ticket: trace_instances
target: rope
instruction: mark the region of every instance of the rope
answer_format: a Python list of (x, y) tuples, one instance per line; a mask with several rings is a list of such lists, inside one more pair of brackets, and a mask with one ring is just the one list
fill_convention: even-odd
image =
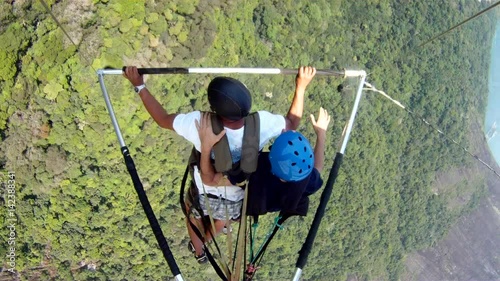
[(282, 230), (284, 228), (282, 224), (285, 221), (280, 221), (282, 218), (279, 214), (276, 218), (275, 216), (274, 222), (270, 230), (267, 234), (264, 240), (264, 241), (259, 248), (255, 257), (252, 257), (250, 264), (255, 264), (258, 258), (263, 255), (264, 246), (269, 243), (272, 238), (271, 238), (273, 235), (274, 229), (278, 229)]
[[(226, 201), (224, 201), (226, 222), (225, 221), (226, 234), (227, 238), (226, 242), (227, 250), (227, 257), (231, 257), (231, 249), (233, 249), (233, 242), (231, 230), (231, 222), (232, 218), (229, 217), (229, 210), (228, 205)], [(227, 260), (225, 258), (224, 260), (225, 262), (227, 267), (229, 268), (229, 264)], [(225, 193), (225, 198), (227, 198), (227, 188), (224, 189)]]
[(418, 46), (419, 48), (424, 46), (433, 41), (443, 36), (448, 33), (464, 24), (473, 19), (494, 8), (498, 5), (500, 4), (500, 1), (496, 3), (474, 15), (461, 22), (460, 23), (453, 26), (447, 30), (431, 38), (422, 44)]
[(246, 181), (245, 192), (241, 215), (240, 223), (239, 228), (245, 231), (239, 231), (238, 235), (238, 239), (236, 249), (236, 259), (234, 263), (234, 273), (231, 277), (231, 281), (236, 281), (240, 279), (242, 266), (244, 262), (243, 260), (245, 255), (244, 254), (246, 246), (246, 241), (245, 237), (247, 224), (246, 212), (248, 200), (248, 181)]
[[(40, 0), (40, 1), (42, 5), (49, 14), (56, 24), (62, 31), (64, 34), (75, 47), (78, 50), (79, 47), (72, 39), (52, 12), (48, 5), (47, 4), (44, 0)], [(87, 65), (96, 73), (97, 71), (93, 66), (91, 62)], [(87, 89), (91, 87), (91, 85), (90, 85), (84, 89), (82, 89), (82, 91)]]
[[(264, 255), (267, 248), (277, 231), (284, 228), (282, 224), (289, 217), (287, 216), (283, 217), (279, 214), (274, 220), (274, 222), (270, 230), (267, 234), (257, 253), (254, 258), (253, 254), (250, 255), (250, 261), (246, 268), (245, 275), (245, 281), (250, 281), (255, 275), (257, 270), (260, 268), (259, 265), (262, 260)], [(253, 239), (251, 238), (252, 247), (251, 250), (253, 253)]]
[(253, 252), (254, 246), (254, 237), (256, 237), (256, 234), (259, 223), (258, 225), (258, 219), (254, 219), (254, 223), (252, 225), (252, 229), (250, 233), (250, 260), (253, 261), (254, 255), (254, 250)]
[[(230, 276), (230, 272), (227, 261), (222, 253), (218, 244), (215, 237), (217, 233), (216, 230), (215, 224), (212, 213), (213, 214), (209, 201), (205, 188), (205, 184), (202, 184), (204, 193), (203, 195), (206, 207), (207, 207), (207, 213), (210, 226), (207, 226), (209, 232), (213, 243), (204, 243), (206, 251), (204, 251), (208, 253), (208, 246), (214, 244), (217, 254), (221, 260), (221, 268), (224, 272), (226, 276)], [(202, 241), (207, 242), (206, 236), (204, 230), (202, 233), (203, 237)], [(204, 215), (201, 209), (197, 211), (203, 216)], [(218, 200), (223, 200), (220, 196)], [(205, 227), (205, 224), (202, 225)]]
[[(184, 196), (185, 192), (185, 188), (190, 168), (189, 162), (185, 170), (184, 175), (181, 182), (181, 187), (179, 195), (179, 202), (182, 210), (185, 216), (191, 227), (197, 236), (204, 242), (203, 235), (199, 230), (196, 225), (191, 222), (190, 217), (185, 207)], [(208, 249), (207, 247), (205, 252), (209, 260), (209, 261), (219, 277), (224, 281), (228, 281), (226, 273), (221, 269)], [(218, 247), (217, 242), (214, 240), (215, 247), (219, 248)], [(203, 216), (201, 209), (197, 211)], [(193, 204), (196, 202), (192, 202)], [(190, 206), (193, 207), (195, 206)]]
[(65, 35), (75, 47), (78, 47), (78, 45), (73, 41), (69, 35), (62, 26), (54, 15), (51, 10), (47, 4), (44, 0), (40, 0), (41, 3), (50, 15), (54, 21), (55, 21), (59, 28), (61, 28), (61, 29)]
[(492, 167), (481, 159), (476, 155), (470, 152), (468, 149), (452, 138), (448, 137), (443, 131), (439, 129), (435, 126), (427, 121), (426, 119), (404, 106), (398, 101), (394, 99), (388, 95), (384, 92), (375, 88), (374, 86), (367, 82), (365, 82), (365, 86), (368, 87), (363, 90), (370, 90), (376, 92), (380, 94), (391, 101), (398, 106), (403, 109), (408, 113), (409, 113), (411, 117), (415, 119), (419, 119), (434, 130), (436, 131), (443, 137), (447, 140), (462, 148), (462, 150), (474, 158), (492, 172), (500, 179), (500, 174), (495, 171)]
[[(40, 1), (42, 5), (49, 14), (51, 17), (55, 22), (57, 26), (61, 29), (64, 34), (74, 46), (78, 49), (78, 46), (72, 39), (52, 12), (50, 8), (44, 0), (40, 0)], [(97, 71), (90, 63), (90, 67), (94, 72), (98, 72)]]

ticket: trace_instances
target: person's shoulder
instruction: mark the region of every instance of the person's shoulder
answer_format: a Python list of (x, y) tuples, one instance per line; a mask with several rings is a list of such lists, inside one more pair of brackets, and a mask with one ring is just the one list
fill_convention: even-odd
[(191, 111), (193, 112), (184, 113), (180, 113), (175, 117), (174, 122), (184, 122), (188, 121), (194, 122), (194, 120), (198, 120), (200, 118), (201, 114), (201, 112), (199, 111)]
[(270, 112), (266, 111), (257, 111), (258, 116), (259, 114), (259, 118), (261, 121), (261, 126), (264, 125), (264, 126), (275, 127), (279, 126), (280, 127), (284, 125), (285, 124), (285, 120), (284, 116), (278, 114), (274, 114)]
[(321, 173), (315, 168), (313, 168), (313, 170), (311, 172), (310, 182), (314, 182), (313, 183), (322, 185), (323, 181), (321, 177)]
[(260, 123), (260, 150), (273, 138), (279, 135), (286, 127), (286, 122), (284, 116), (271, 113), (267, 111), (258, 111)]
[(201, 111), (194, 111), (186, 113), (181, 113), (177, 114), (176, 119), (181, 118), (179, 119), (193, 118), (195, 119), (200, 117), (201, 115)]
[(268, 111), (262, 110), (258, 111), (257, 112), (257, 113), (261, 119), (268, 117), (283, 117), (282, 115), (274, 114)]
[(275, 182), (280, 180), (271, 173), (271, 167), (268, 155), (269, 155), (269, 152), (261, 152), (258, 156), (257, 170), (253, 174), (252, 172), (252, 177), (250, 181), (251, 184), (256, 184), (263, 187), (272, 186)]
[(176, 132), (181, 132), (185, 130), (189, 130), (192, 128), (195, 121), (200, 119), (201, 113), (200, 111), (191, 111), (193, 112), (183, 113), (177, 114), (173, 122), (173, 127)]
[(321, 177), (321, 173), (320, 175), (319, 171), (315, 168), (314, 167), (309, 177), (306, 188), (304, 194), (306, 196), (313, 194), (319, 190), (323, 185), (323, 180)]

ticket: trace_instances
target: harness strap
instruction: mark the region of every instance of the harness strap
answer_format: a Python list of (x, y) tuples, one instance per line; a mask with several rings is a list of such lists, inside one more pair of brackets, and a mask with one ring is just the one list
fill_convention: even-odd
[[(214, 145), (213, 149), (214, 155), (215, 153), (214, 166), (216, 171), (226, 173), (233, 175), (239, 175), (242, 171), (245, 175), (246, 180), (250, 174), (256, 171), (257, 167), (260, 144), (260, 119), (258, 113), (255, 112), (250, 114), (244, 118), (244, 128), (241, 157), (239, 163), (233, 163), (233, 161), (229, 146), (227, 136), (222, 137), (220, 141)], [(214, 134), (219, 134), (224, 129), (221, 118), (212, 113), (210, 116)]]
[(237, 254), (234, 263), (234, 273), (231, 277), (231, 281), (236, 281), (240, 278), (243, 265), (245, 262), (243, 259), (245, 258), (246, 238), (247, 219), (246, 215), (246, 211), (248, 199), (248, 181), (245, 190), (245, 194), (241, 214), (240, 224), (239, 226), (240, 230), (238, 233), (238, 239), (237, 244), (235, 250)]
[[(223, 172), (231, 170), (233, 168), (233, 164), (227, 136), (223, 136), (214, 146), (213, 149), (215, 156), (216, 154), (214, 165), (216, 172)], [(214, 134), (219, 134), (224, 128), (220, 119), (216, 114), (210, 114), (211, 119), (212, 127)]]
[(245, 125), (241, 156), (240, 165), (241, 170), (246, 174), (250, 174), (256, 171), (257, 167), (260, 144), (260, 119), (258, 113), (248, 115), (245, 119)]
[(256, 237), (257, 229), (259, 224), (258, 223), (258, 216), (256, 215), (254, 216), (253, 217), (253, 223), (251, 224), (250, 239), (250, 253), (249, 258), (251, 262), (254, 260), (254, 237)]

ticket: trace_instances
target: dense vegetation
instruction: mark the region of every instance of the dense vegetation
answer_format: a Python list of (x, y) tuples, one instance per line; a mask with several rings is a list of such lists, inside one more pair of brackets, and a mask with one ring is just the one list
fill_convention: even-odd
[[(369, 74), (368, 81), (407, 105), (466, 146), (470, 143), (470, 127), (483, 117), (486, 102), (490, 43), (495, 23), (494, 14), (489, 13), (423, 48), (418, 44), (487, 6), (476, 1), (430, 1), (380, 0), (358, 1), (327, 0), (310, 1), (300, 0), (268, 1), (247, 0), (193, 1), (178, 0), (78, 1), (47, 1), (76, 46), (64, 34), (38, 0), (0, 2), (0, 164), (3, 180), (8, 170), (16, 173), (17, 256), (16, 268), (23, 280), (167, 280), (171, 277), (131, 185), (94, 71), (107, 66), (139, 65), (143, 66), (262, 67), (294, 68), (304, 64), (326, 69), (365, 69)], [(472, 210), (486, 190), (483, 176), (461, 180), (443, 192), (434, 192), (433, 185), (438, 175), (467, 166), (471, 161), (460, 148), (444, 140), (431, 129), (374, 93), (366, 92), (331, 201), (303, 276), (307, 280), (343, 280), (352, 275), (365, 279), (397, 280), (404, 269), (403, 261), (407, 253), (430, 246), (444, 236), (448, 229), (463, 213)], [(198, 266), (185, 247), (188, 240), (181, 212), (177, 202), (180, 182), (190, 147), (185, 141), (173, 133), (161, 129), (153, 122), (126, 80), (120, 76), (106, 76), (106, 83), (127, 144), (131, 150), (148, 195), (184, 276), (190, 280), (217, 279), (210, 266)], [(331, 131), (327, 165), (331, 165), (342, 129), (352, 105), (355, 82), (317, 76), (309, 88), (305, 116), (323, 106), (333, 114), (334, 125)], [(208, 109), (204, 90), (213, 76), (148, 76), (147, 85), (170, 112)], [(312, 212), (305, 219), (293, 218), (272, 243), (257, 276), (258, 280), (289, 280), (293, 274), (297, 252), (310, 224)], [(253, 92), (255, 110), (264, 109), (285, 115), (293, 92), (294, 77), (238, 75)], [(8, 231), (3, 225), (0, 231), (0, 257), (6, 256)], [(304, 120), (300, 129), (312, 137), (312, 127)], [(464, 204), (450, 204), (463, 194), (468, 194)], [(4, 199), (0, 220), (7, 221)], [(314, 211), (319, 198), (317, 194), (312, 197)], [(336, 92), (341, 82), (344, 90)]]

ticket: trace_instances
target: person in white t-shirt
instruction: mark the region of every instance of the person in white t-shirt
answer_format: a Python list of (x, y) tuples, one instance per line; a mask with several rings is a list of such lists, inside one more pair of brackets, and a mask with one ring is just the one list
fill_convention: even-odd
[[(250, 92), (243, 83), (235, 79), (227, 77), (216, 77), (211, 82), (207, 90), (209, 103), (212, 110), (222, 122), (228, 142), (233, 163), (240, 162), (243, 139), (245, 117), (250, 113), (251, 103), (251, 97)], [(201, 117), (201, 111), (195, 111), (184, 114), (168, 113), (149, 91), (144, 83), (144, 79), (135, 66), (127, 66), (123, 76), (129, 80), (140, 97), (146, 109), (159, 126), (174, 131), (194, 145), (195, 149), (200, 153), (202, 148), (197, 128)], [(303, 113), (304, 96), (306, 88), (315, 75), (316, 69), (310, 66), (299, 68), (295, 81), (296, 85), (294, 97), (289, 110), (286, 116), (273, 114), (267, 111), (258, 111), (258, 116), (260, 120), (260, 127), (259, 150), (263, 148), (271, 139), (279, 135), (282, 131), (295, 130), (298, 126)], [(218, 213), (222, 213), (220, 201), (225, 200), (224, 206), (230, 206), (234, 216), (239, 213), (244, 194), (241, 188), (232, 184), (225, 178), (203, 179), (204, 185), (201, 180), (202, 174), (195, 165), (194, 170), (194, 179), (199, 193), (208, 195), (208, 202), (210, 209), (217, 209), (211, 213), (217, 223), (214, 235), (221, 232), (225, 224), (225, 218), (216, 217)], [(203, 248), (203, 243), (193, 231), (187, 220), (188, 231), (191, 239), (189, 246), (200, 263), (207, 261)], [(207, 201), (200, 197), (200, 205), (205, 205)], [(211, 239), (209, 234), (206, 239)], [(212, 206), (218, 202), (216, 206)]]

